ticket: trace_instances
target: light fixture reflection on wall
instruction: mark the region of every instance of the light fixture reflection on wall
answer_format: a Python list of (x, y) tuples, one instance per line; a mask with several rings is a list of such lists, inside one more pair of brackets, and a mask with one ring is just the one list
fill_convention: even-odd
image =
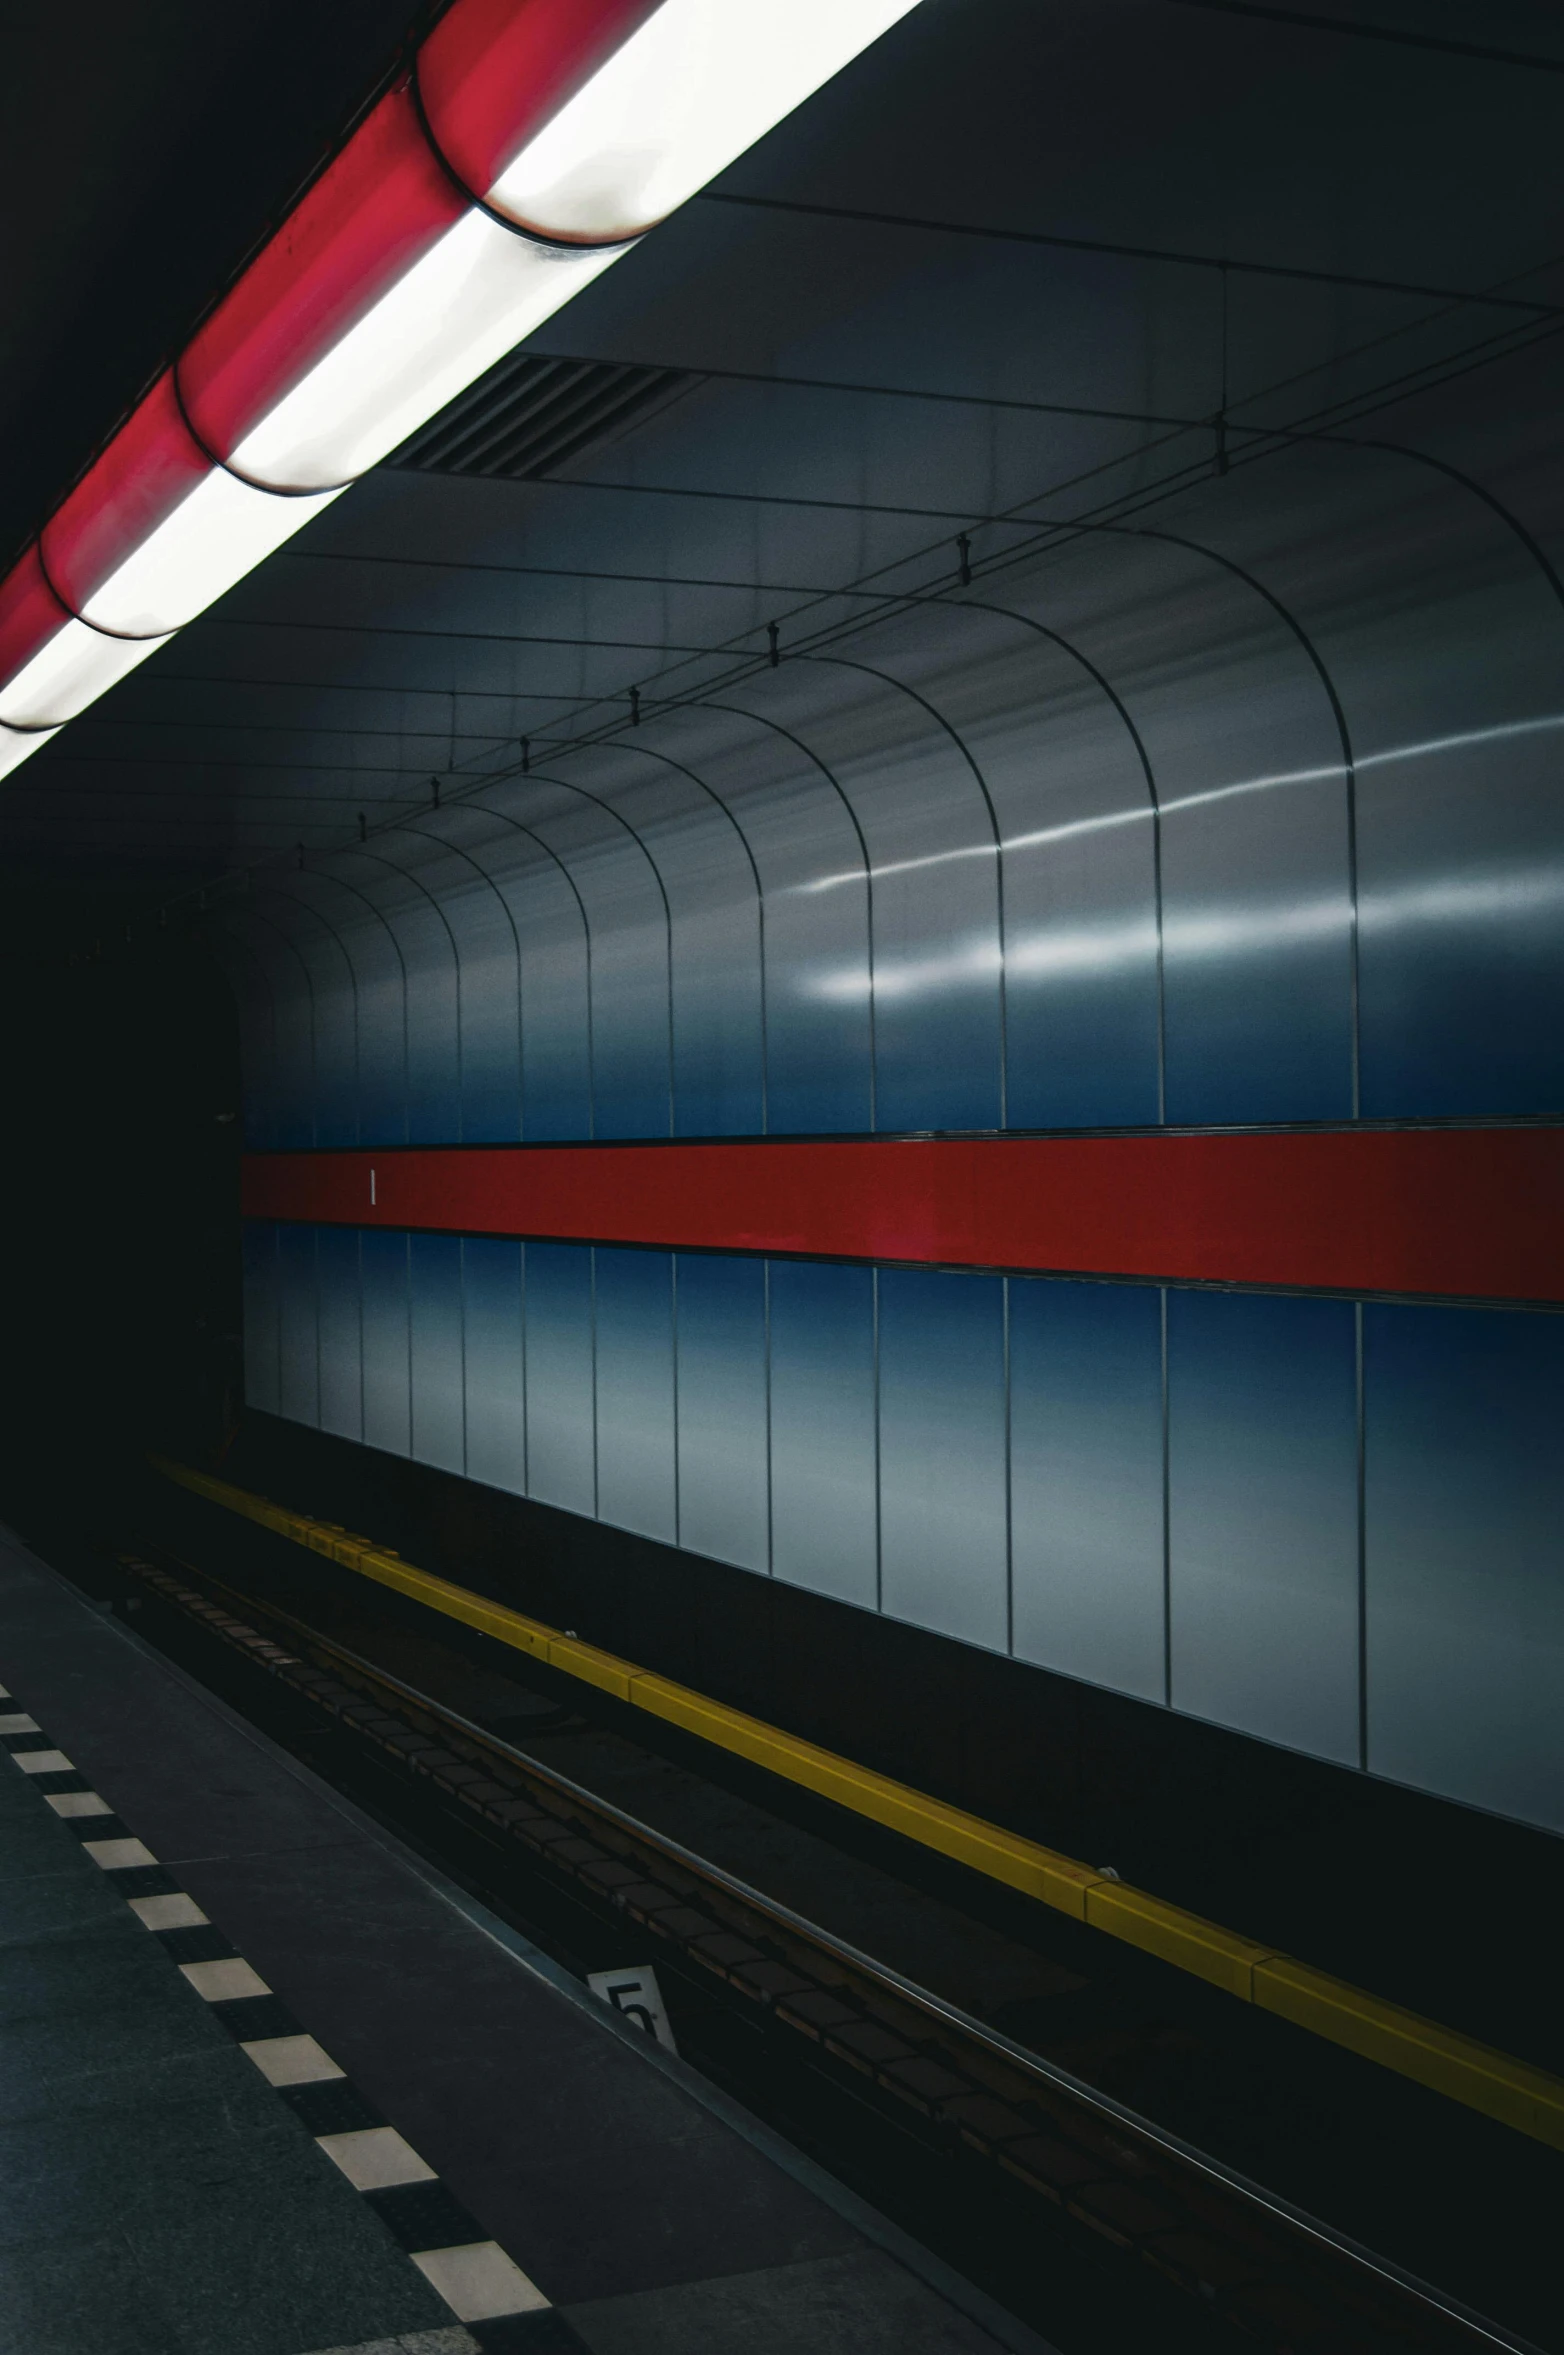
[(0, 776), (262, 560), (917, 4), (915, 0), (458, 0), (425, 40), (408, 75), (376, 106), (111, 441), (0, 586)]

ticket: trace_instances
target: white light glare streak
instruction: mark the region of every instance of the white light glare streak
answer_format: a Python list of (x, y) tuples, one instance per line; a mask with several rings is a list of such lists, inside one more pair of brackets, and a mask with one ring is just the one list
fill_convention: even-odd
[[(866, 879), (876, 882), (971, 860), (992, 861), (1000, 851), (1006, 855), (1124, 828), (1148, 825), (1153, 815), (1149, 802), (1138, 807), (1069, 820), (1004, 837), (999, 844), (974, 844), (906, 859), (872, 863)], [(1564, 730), (1564, 715), (1551, 715), (1428, 739), (1355, 758), (1357, 776), (1421, 758), (1478, 748), (1502, 741)], [(1162, 817), (1280, 788), (1344, 780), (1344, 768), (1338, 763), (1270, 774), (1164, 799), (1160, 805)], [(864, 884), (867, 874), (862, 867), (820, 877), (788, 888), (797, 894), (813, 894)]]
[[(978, 985), (1073, 978), (1148, 968), (1155, 958), (1158, 932), (1149, 916), (1050, 932), (1028, 931), (1010, 943), (1003, 958), (992, 941), (921, 957), (877, 958), (872, 979), (865, 964), (814, 976), (802, 985), (801, 994), (834, 1002), (897, 1001)], [(1556, 921), (1564, 914), (1564, 869), (1550, 875), (1518, 869), (1375, 892), (1362, 900), (1359, 918), (1361, 930), (1383, 933), (1402, 927)], [(1350, 908), (1344, 894), (1285, 905), (1258, 905), (1235, 911), (1195, 911), (1164, 918), (1162, 945), (1167, 964), (1271, 955), (1281, 947), (1336, 942), (1345, 950), (1350, 928)]]

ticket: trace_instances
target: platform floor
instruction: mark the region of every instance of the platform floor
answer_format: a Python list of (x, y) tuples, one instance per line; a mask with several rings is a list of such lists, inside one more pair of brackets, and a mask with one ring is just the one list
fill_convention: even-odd
[(13, 1756), (0, 1778), (0, 2181), (0, 2355), (312, 2355), (324, 2349), (688, 2355), (984, 2355), (1040, 2346), (687, 2076), (567, 1987), (389, 1836), (1, 1532), (0, 1536), (0, 1742)]

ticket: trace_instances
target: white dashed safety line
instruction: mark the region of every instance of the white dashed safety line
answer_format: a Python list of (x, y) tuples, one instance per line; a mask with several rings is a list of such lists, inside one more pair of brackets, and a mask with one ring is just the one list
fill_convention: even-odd
[[(349, 2086), (347, 2074), (312, 2036), (285, 2015), (285, 2007), (251, 1964), (232, 1952), (180, 1960), (179, 1943), (195, 1935), (226, 1944), (196, 1900), (176, 1887), (147, 1844), (122, 1829), (103, 1837), (84, 1836), (97, 1819), (119, 1820), (111, 1803), (91, 1789), (39, 1791), (61, 1822), (76, 1827), (83, 1851), (107, 1874), (128, 1877), (120, 1893), (143, 1926), (161, 1939), (189, 1987), (213, 2009), (259, 2072), (283, 2096), (327, 2088), (364, 2113), (373, 2108)], [(484, 2237), (431, 2168), (393, 2126), (376, 2122), (314, 2133), (316, 2145), (381, 2217), (461, 2326), (550, 2311), (551, 2302), (497, 2241)], [(52, 1745), (33, 1717), (15, 1707), (0, 1716), (0, 1741), (38, 1744), (9, 1749), (14, 1766), (29, 1777), (80, 1776), (67, 1754)], [(481, 2344), (463, 2328), (413, 2334), (320, 2353), (326, 2355), (481, 2355)], [(471, 2226), (470, 2237), (444, 2238), (436, 2226), (422, 2233), (414, 2203), (425, 2204), (439, 2224)], [(243, 2028), (269, 2026), (257, 2013), (273, 2014), (277, 2032), (242, 2034)], [(130, 1882), (151, 1879), (170, 1884), (160, 1888), (131, 1887)], [(0, 1704), (14, 1703), (14, 1695), (0, 1685)]]

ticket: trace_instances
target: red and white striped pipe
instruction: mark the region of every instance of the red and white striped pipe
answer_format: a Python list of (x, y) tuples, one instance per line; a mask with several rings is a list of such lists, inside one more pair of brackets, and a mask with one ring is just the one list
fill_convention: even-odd
[(187, 623), (905, 14), (917, 0), (458, 0), (421, 45), (410, 71), (379, 103), (123, 425), (0, 586), (0, 777)]

